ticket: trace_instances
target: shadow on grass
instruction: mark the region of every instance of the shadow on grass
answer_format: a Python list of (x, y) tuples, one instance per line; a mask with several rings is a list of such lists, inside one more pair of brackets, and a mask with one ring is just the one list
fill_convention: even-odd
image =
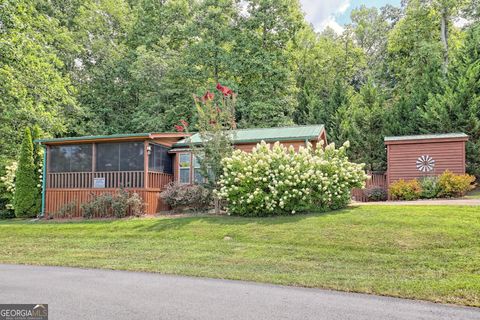
[(156, 232), (174, 229), (180, 229), (191, 223), (205, 223), (215, 225), (225, 226), (223, 227), (246, 225), (250, 224), (271, 226), (271, 225), (294, 224), (308, 218), (319, 217), (327, 217), (327, 216), (343, 214), (349, 211), (350, 207), (342, 209), (325, 212), (314, 212), (287, 216), (289, 215), (262, 217), (247, 217), (231, 216), (203, 215), (180, 217), (174, 217), (170, 218), (153, 220), (154, 222), (147, 225), (138, 225), (133, 228), (137, 230), (149, 232)]
[(192, 223), (202, 223), (226, 227), (252, 224), (253, 225), (263, 225), (267, 226), (289, 224), (294, 224), (306, 219), (317, 217), (325, 217), (335, 215), (344, 214), (353, 208), (349, 207), (347, 208), (325, 212), (315, 212), (292, 215), (288, 215), (261, 217), (247, 217), (222, 215), (196, 214), (192, 216), (190, 214), (170, 216), (166, 215), (153, 218), (142, 218), (138, 219), (133, 217), (122, 219), (116, 219), (112, 218), (104, 219), (93, 219), (89, 220), (81, 219), (62, 219), (40, 220), (22, 219), (0, 220), (0, 225), (19, 225), (23, 224), (43, 226), (62, 225), (103, 225), (122, 224), (130, 221), (134, 222), (130, 228), (137, 231), (148, 232), (160, 232), (168, 230), (176, 230), (181, 229)]

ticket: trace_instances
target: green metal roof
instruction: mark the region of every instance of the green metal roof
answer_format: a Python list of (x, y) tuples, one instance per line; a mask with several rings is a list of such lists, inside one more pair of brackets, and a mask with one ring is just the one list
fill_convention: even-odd
[(469, 136), (464, 133), (442, 133), (440, 134), (430, 134), (416, 135), (396, 136), (392, 136), (386, 137), (385, 136), (384, 141), (394, 141), (413, 140), (434, 139), (456, 138), (465, 138)]
[(139, 138), (144, 137), (148, 137), (152, 134), (150, 133), (134, 133), (130, 134), (124, 134), (104, 135), (100, 135), (82, 136), (76, 137), (54, 138), (50, 138), (40, 139), (34, 140), (34, 142), (41, 143), (62, 142), (72, 141), (85, 140), (96, 140), (101, 139), (118, 138), (139, 137)]
[[(232, 130), (233, 135), (232, 139), (234, 143), (256, 143), (262, 141), (270, 142), (296, 140), (311, 140), (319, 136), (324, 128), (324, 125), (306, 125), (304, 126), (274, 127), (275, 128), (260, 128), (242, 129)], [(174, 147), (183, 147), (187, 146), (192, 142), (195, 144), (201, 144), (201, 139), (198, 133), (188, 138), (181, 140), (174, 145)]]

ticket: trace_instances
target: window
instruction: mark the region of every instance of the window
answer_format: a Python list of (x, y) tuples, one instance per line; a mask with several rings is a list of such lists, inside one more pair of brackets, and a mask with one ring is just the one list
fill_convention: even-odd
[(49, 168), (50, 172), (87, 172), (92, 170), (92, 144), (82, 144), (80, 145), (50, 146)]
[(183, 153), (179, 154), (179, 182), (182, 184), (189, 184), (190, 182), (190, 174), (191, 158), (191, 154), (189, 153)]
[[(194, 160), (193, 171), (194, 184), (203, 184), (207, 182), (208, 182), (208, 180), (203, 174), (201, 168), (201, 157), (199, 160), (197, 156), (193, 156)], [(213, 172), (209, 166), (207, 169), (207, 174), (209, 178), (213, 180), (214, 177)]]
[(203, 184), (205, 181), (204, 177), (202, 174), (201, 170), (201, 166), (200, 162), (199, 157), (195, 156), (193, 156), (194, 160), (193, 173), (194, 183), (197, 184)]
[(167, 173), (173, 174), (173, 171), (171, 155), (168, 152), (169, 148), (160, 145), (154, 144), (150, 144), (151, 149), (149, 156), (149, 170), (151, 171)]
[(124, 142), (122, 143), (101, 143), (97, 144), (96, 155), (96, 171), (140, 171), (144, 170), (144, 142)]

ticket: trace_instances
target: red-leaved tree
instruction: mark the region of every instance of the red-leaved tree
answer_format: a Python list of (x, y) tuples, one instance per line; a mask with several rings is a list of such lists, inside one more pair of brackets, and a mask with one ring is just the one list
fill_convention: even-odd
[[(218, 83), (216, 87), (218, 94), (208, 91), (204, 95), (200, 97), (193, 95), (197, 113), (197, 121), (192, 131), (198, 131), (197, 139), (190, 138), (189, 143), (191, 149), (200, 165), (200, 171), (205, 182), (205, 186), (213, 190), (217, 188), (217, 179), (221, 176), (223, 169), (221, 161), (225, 157), (230, 156), (233, 151), (233, 146), (232, 142), (234, 135), (234, 129), (236, 129), (235, 114), (235, 110), (236, 94), (229, 88)], [(179, 124), (175, 126), (176, 130), (180, 132), (190, 132), (188, 123), (184, 120), (180, 120)]]

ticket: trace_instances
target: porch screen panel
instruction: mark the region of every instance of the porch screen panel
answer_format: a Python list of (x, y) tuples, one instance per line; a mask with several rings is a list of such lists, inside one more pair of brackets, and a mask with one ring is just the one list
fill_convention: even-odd
[(120, 171), (142, 171), (144, 168), (144, 142), (132, 142), (130, 143), (120, 143)]
[(120, 157), (119, 150), (119, 143), (100, 143), (96, 145), (96, 171), (119, 171), (119, 161)]
[(92, 144), (82, 144), (80, 145), (50, 146), (49, 171), (52, 172), (88, 172), (92, 170)]
[(152, 171), (172, 174), (173, 170), (172, 157), (168, 152), (169, 148), (160, 145), (150, 144), (151, 150), (149, 157), (149, 171)]
[(101, 172), (102, 171), (142, 171), (144, 168), (144, 146), (143, 142), (124, 142), (120, 143), (101, 143), (97, 144), (96, 159), (97, 166), (96, 170)]

